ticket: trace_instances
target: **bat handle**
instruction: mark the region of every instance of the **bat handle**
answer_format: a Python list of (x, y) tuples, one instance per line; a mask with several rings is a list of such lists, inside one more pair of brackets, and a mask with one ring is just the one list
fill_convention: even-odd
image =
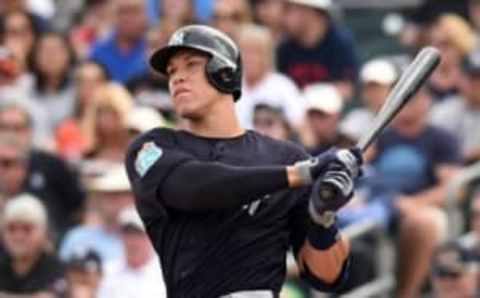
[(324, 202), (328, 202), (335, 199), (339, 194), (342, 190), (338, 189), (337, 185), (326, 180), (327, 181), (321, 181), (317, 182), (320, 183), (318, 190), (318, 194), (320, 201)]

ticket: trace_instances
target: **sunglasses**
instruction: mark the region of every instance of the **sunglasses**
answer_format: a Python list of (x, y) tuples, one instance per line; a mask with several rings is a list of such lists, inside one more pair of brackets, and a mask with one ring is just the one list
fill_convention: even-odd
[(20, 123), (2, 124), (0, 122), (0, 130), (4, 130), (17, 132), (21, 132), (25, 130), (30, 127), (25, 123)]
[(25, 161), (25, 159), (21, 158), (1, 158), (0, 156), (0, 168), (6, 169), (18, 166), (19, 165), (24, 163)]
[(20, 232), (24, 234), (31, 234), (35, 227), (33, 224), (25, 223), (9, 223), (11, 224), (7, 224), (5, 228), (8, 233), (11, 233)]

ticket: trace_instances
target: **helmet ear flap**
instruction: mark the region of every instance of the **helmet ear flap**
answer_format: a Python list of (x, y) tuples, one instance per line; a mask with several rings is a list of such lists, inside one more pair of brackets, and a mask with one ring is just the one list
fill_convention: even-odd
[(233, 93), (235, 100), (238, 99), (237, 91), (238, 81), (238, 69), (233, 69), (231, 66), (227, 65), (215, 57), (212, 57), (206, 65), (206, 75), (210, 83), (216, 88), (220, 91), (226, 93)]

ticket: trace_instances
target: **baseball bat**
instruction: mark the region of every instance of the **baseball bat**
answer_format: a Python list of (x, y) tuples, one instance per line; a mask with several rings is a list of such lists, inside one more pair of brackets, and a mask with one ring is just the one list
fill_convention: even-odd
[[(390, 92), (381, 108), (375, 117), (372, 123), (358, 141), (356, 146), (360, 149), (362, 153), (366, 151), (371, 144), (383, 130), (409, 101), (425, 82), (440, 62), (440, 53), (436, 48), (430, 47), (425, 47), (417, 54), (415, 58), (402, 73), (399, 79)], [(321, 200), (327, 200), (335, 198), (338, 192), (340, 191), (335, 183), (331, 182), (328, 179), (324, 181), (318, 181), (322, 184), (318, 186), (318, 194)]]

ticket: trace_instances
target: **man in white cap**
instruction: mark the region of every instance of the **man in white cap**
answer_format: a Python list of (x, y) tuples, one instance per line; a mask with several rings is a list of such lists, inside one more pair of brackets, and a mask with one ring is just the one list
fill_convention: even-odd
[(83, 225), (72, 229), (66, 236), (60, 247), (60, 257), (67, 262), (76, 251), (90, 249), (97, 251), (101, 258), (104, 265), (105, 271), (112, 269), (113, 264), (119, 260), (123, 260), (124, 256), (124, 251), (120, 236), (119, 215), (121, 211), (125, 208), (133, 205), (133, 198), (128, 180), (124, 169), (120, 164), (106, 171), (104, 175), (93, 179), (89, 185), (93, 210), (89, 211), (90, 218), (95, 217), (96, 223)]
[(130, 207), (123, 210), (120, 215), (121, 235), (126, 257), (124, 262), (113, 272), (107, 275), (99, 290), (98, 298), (118, 298), (141, 297), (152, 297), (159, 298), (166, 297), (162, 274), (158, 260), (141, 219), (134, 207)]
[(47, 254), (48, 238), (48, 229), (47, 212), (41, 201), (32, 195), (24, 193), (10, 199), (6, 202), (1, 219), (1, 234), (6, 250), (6, 257), (0, 258), (0, 297), (13, 297), (12, 295), (41, 295), (45, 295), (40, 297), (57, 297), (65, 291), (64, 272), (61, 262), (54, 256)]
[(364, 107), (356, 109), (349, 113), (345, 118), (340, 125), (341, 131), (346, 134), (355, 139), (358, 139), (362, 134), (367, 126), (371, 124), (375, 115), (381, 107), (385, 100), (390, 90), (398, 77), (398, 74), (393, 63), (386, 59), (381, 58), (377, 58), (367, 62), (362, 68), (360, 73), (360, 77), (362, 89), (362, 98), (364, 105)]
[(315, 85), (310, 85), (305, 88), (303, 95), (307, 103), (307, 112), (306, 117), (308, 126), (311, 133), (311, 138), (309, 151), (314, 155), (319, 154), (325, 151), (332, 146), (338, 146), (349, 145), (349, 140), (344, 136), (339, 133), (338, 126), (342, 109), (344, 104), (343, 100), (335, 87), (330, 84), (313, 84)]
[(329, 0), (288, 0), (285, 18), (285, 23), (288, 36), (277, 48), (277, 64), (279, 71), (291, 77), (301, 89), (308, 84), (323, 82), (332, 82), (339, 90), (344, 98), (350, 98), (353, 94), (353, 83), (357, 78), (358, 64), (353, 39), (350, 33), (336, 23), (332, 15), (333, 1)]

